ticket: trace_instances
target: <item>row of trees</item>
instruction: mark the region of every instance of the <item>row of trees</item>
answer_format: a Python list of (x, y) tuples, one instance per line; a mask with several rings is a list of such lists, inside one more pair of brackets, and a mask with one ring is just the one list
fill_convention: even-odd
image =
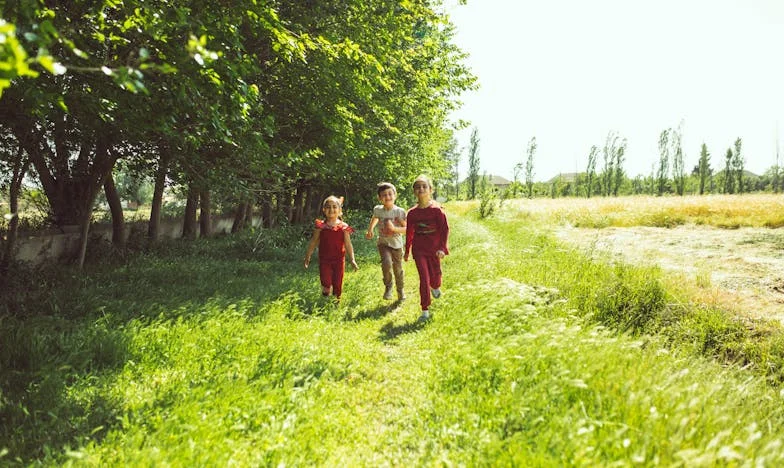
[(327, 0), (294, 2), (279, 0), (168, 0), (108, 2), (7, 0), (1, 10), (0, 30), (0, 160), (3, 188), (9, 191), (10, 213), (16, 213), (18, 192), (24, 177), (35, 179), (45, 193), (54, 225), (80, 225), (82, 232), (81, 264), (96, 196), (103, 190), (110, 207), (115, 231), (114, 242), (122, 245), (124, 224), (114, 177), (118, 168), (155, 181), (148, 237), (156, 239), (165, 187), (179, 186), (187, 200), (183, 224), (185, 235), (195, 235), (197, 208), (201, 233), (210, 234), (210, 212), (217, 206), (233, 206), (240, 225), (257, 205), (267, 222), (282, 217), (297, 222), (328, 193), (342, 194), (354, 205), (372, 197), (378, 180), (408, 180), (424, 170), (440, 180), (450, 172), (448, 157), (454, 127), (447, 121), (460, 93), (474, 86), (475, 79), (462, 63), (464, 55), (452, 42), (453, 30), (439, 0)]
[[(781, 177), (778, 154), (776, 164), (761, 176), (749, 174), (745, 169), (745, 158), (742, 152), (742, 139), (738, 138), (726, 152), (722, 169), (716, 170), (711, 165), (711, 156), (706, 144), (702, 144), (698, 164), (688, 173), (684, 163), (682, 143), (683, 123), (676, 128), (670, 128), (661, 132), (659, 138), (659, 160), (652, 166), (650, 175), (629, 178), (623, 168), (627, 144), (627, 140), (614, 131), (609, 132), (602, 148), (593, 145), (588, 154), (585, 172), (560, 176), (549, 182), (534, 182), (534, 157), (537, 147), (535, 136), (530, 139), (525, 152), (526, 158), (513, 167), (513, 180), (505, 196), (515, 198), (521, 192), (529, 198), (536, 196), (614, 196), (634, 194), (647, 194), (661, 196), (667, 194), (683, 195), (689, 193), (696, 194), (715, 193), (738, 194), (757, 191), (771, 191), (777, 193), (784, 190), (784, 177)], [(462, 185), (466, 198), (473, 199), (482, 194), (478, 188), (481, 184), (478, 128), (473, 128), (468, 151), (468, 175)], [(454, 176), (455, 193), (460, 193), (460, 180)], [(601, 168), (596, 167), (601, 162)]]

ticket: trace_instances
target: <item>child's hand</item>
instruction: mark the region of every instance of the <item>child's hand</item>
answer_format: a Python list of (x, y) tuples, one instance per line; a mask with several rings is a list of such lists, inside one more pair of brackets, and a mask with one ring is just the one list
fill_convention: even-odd
[(373, 232), (371, 231), (367, 231), (365, 234), (365, 238), (369, 240), (373, 238)]
[(440, 259), (443, 259), (445, 257), (445, 253), (441, 250), (439, 250), (436, 252), (436, 256)]
[(350, 263), (355, 271), (357, 271), (359, 268), (355, 260), (356, 259), (352, 259), (351, 258)]
[(406, 254), (404, 256), (404, 261), (408, 262), (407, 261), (409, 260), (409, 256), (410, 255)]
[(310, 259), (311, 258), (307, 257), (304, 260), (304, 268), (307, 269), (309, 267)]

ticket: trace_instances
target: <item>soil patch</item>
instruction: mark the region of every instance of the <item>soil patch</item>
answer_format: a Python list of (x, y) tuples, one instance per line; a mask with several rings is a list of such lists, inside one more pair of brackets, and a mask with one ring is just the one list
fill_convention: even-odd
[(613, 259), (633, 264), (658, 264), (663, 270), (680, 273), (686, 281), (692, 281), (707, 303), (714, 303), (725, 309), (753, 318), (774, 319), (784, 323), (784, 229), (744, 228), (732, 230), (701, 226), (687, 225), (673, 228), (633, 227), (593, 229), (564, 227), (555, 230), (558, 238), (593, 256), (609, 256)]

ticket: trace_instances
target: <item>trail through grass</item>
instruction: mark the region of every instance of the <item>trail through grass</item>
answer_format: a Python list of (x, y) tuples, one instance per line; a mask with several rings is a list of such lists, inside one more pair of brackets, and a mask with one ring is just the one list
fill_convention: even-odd
[(85, 465), (396, 466), (449, 465), (591, 466), (626, 465), (775, 465), (784, 462), (782, 395), (754, 374), (665, 347), (661, 338), (642, 335), (622, 335), (586, 320), (574, 297), (581, 275), (600, 275), (601, 269), (560, 246), (525, 221), (479, 222), (469, 205), (449, 210), (452, 254), (444, 261), (444, 296), (433, 304), (434, 320), (420, 325), (416, 273), (413, 262), (406, 263), (406, 302), (398, 304), (382, 300), (381, 274), (373, 242), (355, 241), (361, 269), (346, 274), (344, 298), (339, 307), (321, 300), (316, 269), (301, 270), (302, 240), (252, 258), (246, 243), (234, 240), (211, 240), (201, 253), (175, 252), (159, 257), (142, 257), (121, 268), (98, 269), (92, 277), (54, 290), (62, 315), (27, 321), (8, 318), (3, 336), (24, 351), (3, 351), (0, 462)]

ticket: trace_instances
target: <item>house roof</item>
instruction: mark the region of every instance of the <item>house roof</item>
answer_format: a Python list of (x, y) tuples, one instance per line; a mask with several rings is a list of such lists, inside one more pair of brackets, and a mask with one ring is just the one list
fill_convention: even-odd
[(556, 176), (547, 181), (547, 183), (564, 182), (566, 183), (575, 182), (580, 175), (584, 174), (584, 172), (570, 172), (568, 173), (560, 173)]
[[(511, 183), (512, 182), (508, 180), (503, 177), (490, 174), (492, 175), (487, 175), (489, 181), (491, 185), (510, 185)], [(461, 182), (466, 183), (467, 183), (469, 179), (467, 177)], [(479, 177), (483, 177), (481, 174)]]

